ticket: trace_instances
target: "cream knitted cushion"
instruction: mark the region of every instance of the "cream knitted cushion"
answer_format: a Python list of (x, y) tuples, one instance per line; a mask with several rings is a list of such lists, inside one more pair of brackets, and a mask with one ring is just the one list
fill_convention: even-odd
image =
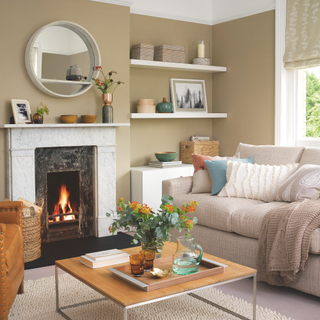
[(279, 186), (287, 180), (296, 170), (298, 166), (298, 163), (285, 165), (262, 165), (246, 163), (248, 164), (231, 161), (227, 161), (227, 182), (225, 186), (217, 196), (225, 196), (261, 200), (266, 202), (273, 201), (282, 201), (276, 197)]

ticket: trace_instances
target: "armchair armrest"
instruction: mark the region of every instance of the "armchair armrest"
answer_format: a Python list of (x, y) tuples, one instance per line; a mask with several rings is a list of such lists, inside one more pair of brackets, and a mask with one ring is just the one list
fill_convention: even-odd
[(174, 198), (178, 195), (187, 194), (191, 192), (192, 188), (193, 179), (192, 175), (187, 177), (182, 177), (173, 179), (163, 180), (162, 185), (162, 195), (169, 195), (173, 197)]
[(23, 203), (20, 201), (3, 201), (5, 202), (0, 202), (0, 223), (9, 223), (18, 224), (22, 229), (22, 217)]

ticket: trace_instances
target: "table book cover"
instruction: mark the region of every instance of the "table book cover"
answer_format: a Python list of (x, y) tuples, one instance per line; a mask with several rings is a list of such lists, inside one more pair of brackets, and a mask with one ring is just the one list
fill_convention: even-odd
[(91, 268), (97, 268), (109, 266), (117, 264), (125, 263), (129, 262), (129, 254), (126, 253), (117, 249), (110, 249), (112, 250), (98, 251), (100, 252), (89, 253), (80, 257), (80, 262)]

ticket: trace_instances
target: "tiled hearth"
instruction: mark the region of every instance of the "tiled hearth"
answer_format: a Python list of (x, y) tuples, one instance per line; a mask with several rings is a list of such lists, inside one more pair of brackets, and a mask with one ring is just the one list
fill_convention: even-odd
[(31, 125), (2, 125), (1, 127), (7, 130), (7, 197), (12, 200), (16, 200), (21, 197), (32, 202), (36, 201), (36, 180), (37, 170), (35, 152), (42, 148), (52, 148), (92, 146), (93, 150), (93, 213), (94, 235), (100, 237), (110, 235), (108, 229), (112, 219), (107, 217), (104, 213), (114, 211), (116, 207), (116, 160), (115, 156), (116, 148), (116, 127), (123, 126), (129, 126), (129, 123), (114, 123), (112, 124), (53, 124)]

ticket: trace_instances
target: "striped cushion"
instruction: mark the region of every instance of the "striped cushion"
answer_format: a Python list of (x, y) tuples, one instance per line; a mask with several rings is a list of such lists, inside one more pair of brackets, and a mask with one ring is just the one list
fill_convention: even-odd
[(233, 161), (227, 161), (227, 183), (218, 196), (225, 196), (261, 200), (266, 202), (279, 200), (277, 197), (277, 193), (279, 186), (283, 183), (296, 171), (298, 164), (292, 164), (276, 166), (252, 164), (248, 163), (246, 164)]

